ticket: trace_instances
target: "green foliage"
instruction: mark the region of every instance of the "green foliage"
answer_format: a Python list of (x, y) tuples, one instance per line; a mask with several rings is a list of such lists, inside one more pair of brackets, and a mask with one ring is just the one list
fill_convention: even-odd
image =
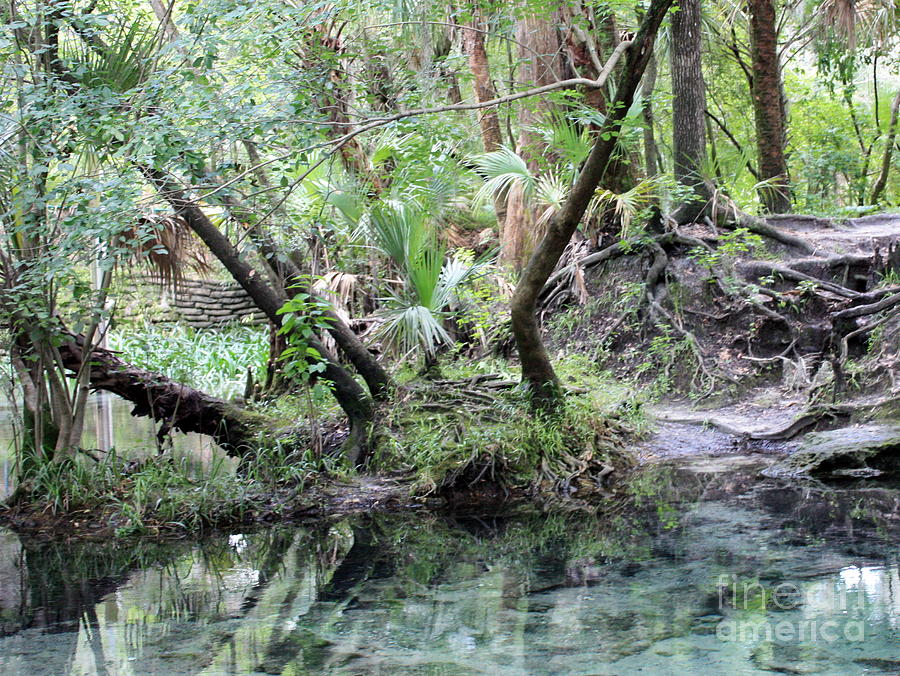
[(264, 371), (268, 353), (268, 338), (266, 327), (233, 324), (221, 329), (194, 329), (182, 324), (151, 324), (147, 323), (109, 331), (109, 348), (122, 352), (123, 360), (150, 371), (157, 372), (206, 392), (225, 398), (242, 393), (248, 368), (260, 372)]
[[(408, 468), (414, 472), (415, 490), (423, 493), (454, 489), (477, 488), (478, 482), (520, 488), (531, 486), (546, 489), (563, 484), (567, 485), (588, 468), (626, 465), (631, 461), (620, 445), (624, 434), (641, 429), (644, 421), (640, 407), (630, 392), (584, 358), (569, 357), (558, 365), (559, 375), (570, 392), (566, 394), (562, 410), (556, 415), (536, 413), (527, 394), (519, 389), (490, 391), (474, 395), (443, 384), (438, 391), (407, 385), (412, 393), (390, 411), (386, 432), (379, 438), (373, 463), (375, 468), (383, 470)], [(450, 364), (441, 369), (460, 377), (472, 370), (456, 369)]]
[(81, 455), (58, 462), (47, 460), (39, 462), (27, 478), (27, 492), (19, 500), (30, 501), (51, 514), (94, 513), (93, 520), (103, 520), (115, 526), (116, 536), (142, 535), (176, 531), (195, 532), (209, 528), (244, 522), (263, 511), (277, 512), (283, 505), (284, 491), (297, 494), (321, 468), (319, 462), (306, 453), (301, 455), (276, 445), (250, 457), (237, 466), (222, 456), (214, 457), (207, 466), (199, 466), (194, 458), (161, 456), (148, 458), (137, 466), (120, 458), (113, 450), (96, 460)]
[(439, 347), (449, 345), (452, 341), (442, 322), (450, 316), (449, 306), (455, 301), (462, 285), (482, 270), (487, 261), (468, 262), (457, 256), (446, 257), (446, 249), (429, 226), (423, 213), (401, 204), (384, 204), (374, 208), (370, 215), (369, 223), (373, 240), (378, 248), (388, 256), (401, 273), (403, 285), (399, 291), (392, 290), (380, 313), (385, 321), (379, 333), (392, 348), (404, 354), (420, 348), (427, 355), (433, 355)]
[(656, 327), (662, 332), (652, 338), (644, 354), (644, 360), (637, 365), (635, 371), (638, 376), (647, 376), (651, 378), (650, 392), (653, 399), (683, 388), (684, 382), (688, 380), (693, 384), (690, 374), (691, 370), (696, 375), (696, 356), (688, 340), (676, 334), (672, 328), (664, 324)]
[(704, 247), (697, 247), (689, 252), (688, 257), (712, 273), (717, 272), (724, 272), (723, 283), (732, 286), (736, 286), (737, 282), (733, 268), (736, 259), (745, 256), (760, 256), (764, 251), (763, 241), (761, 237), (745, 228), (738, 228), (720, 236), (717, 246), (708, 248)]
[(285, 374), (290, 378), (307, 384), (317, 374), (323, 373), (326, 368), (325, 358), (311, 343), (322, 332), (328, 330), (332, 320), (327, 314), (331, 309), (329, 305), (301, 289), (307, 288), (308, 282), (288, 287), (293, 294), (278, 311), (282, 318), (282, 324), (278, 334), (285, 336), (287, 346), (281, 353), (281, 359), (285, 367)]
[(506, 146), (493, 152), (475, 156), (471, 159), (479, 173), (484, 177), (484, 183), (477, 191), (474, 198), (475, 204), (483, 203), (495, 196), (500, 199), (506, 199), (513, 186), (519, 185), (526, 200), (530, 200), (535, 191), (537, 180), (530, 170), (522, 157)]

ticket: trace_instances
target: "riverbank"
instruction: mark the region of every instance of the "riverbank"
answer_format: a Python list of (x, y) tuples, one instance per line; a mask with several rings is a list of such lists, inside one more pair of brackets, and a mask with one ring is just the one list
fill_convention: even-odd
[(879, 482), (826, 488), (760, 477), (767, 459), (754, 453), (665, 459), (635, 469), (616, 509), (569, 511), (532, 505), (471, 517), (417, 510), (363, 512), (294, 524), (279, 524), (169, 539), (31, 538), (0, 531), (0, 670), (5, 674), (82, 674), (86, 675), (270, 673), (402, 673), (412, 670), (508, 674), (672, 672), (773, 673), (872, 674), (897, 670), (894, 630), (900, 613), (897, 596), (900, 493)]

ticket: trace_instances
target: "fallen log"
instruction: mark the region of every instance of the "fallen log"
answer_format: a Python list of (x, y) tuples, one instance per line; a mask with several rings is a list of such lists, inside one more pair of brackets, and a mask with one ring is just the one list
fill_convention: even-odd
[[(229, 456), (240, 457), (257, 450), (265, 435), (276, 432), (265, 416), (249, 412), (235, 405), (170, 379), (164, 375), (135, 367), (125, 362), (112, 351), (96, 347), (90, 351), (88, 383), (91, 389), (110, 392), (132, 403), (134, 416), (150, 417), (162, 424), (158, 435), (163, 436), (173, 429), (186, 433), (194, 432), (210, 436)], [(65, 368), (77, 374), (82, 368), (84, 356), (84, 336), (65, 330), (59, 350)]]

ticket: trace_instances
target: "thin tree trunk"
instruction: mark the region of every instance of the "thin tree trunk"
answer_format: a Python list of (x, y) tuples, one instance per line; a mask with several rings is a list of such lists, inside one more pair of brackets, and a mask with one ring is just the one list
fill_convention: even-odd
[[(566, 35), (569, 61), (579, 74), (590, 79), (596, 79), (602, 69), (602, 60), (608, 58), (622, 42), (614, 11), (608, 7), (600, 9), (599, 18), (592, 7), (577, 1), (560, 7), (560, 15), (567, 28)], [(620, 142), (611, 158), (603, 179), (602, 187), (618, 194), (626, 192), (635, 186), (641, 163), (640, 156), (624, 142)], [(616, 64), (605, 86), (586, 92), (585, 103), (606, 116), (615, 91), (614, 83), (620, 77), (624, 63), (622, 59)], [(611, 210), (607, 210), (594, 230), (594, 242), (604, 235), (617, 235), (622, 229), (622, 219)], [(590, 134), (597, 134), (602, 125), (595, 123), (588, 126)]]
[(767, 184), (759, 190), (765, 210), (770, 213), (788, 213), (791, 208), (788, 169), (785, 154), (786, 128), (784, 97), (778, 55), (776, 18), (773, 0), (748, 0), (750, 19), (751, 64), (754, 74), (751, 93), (753, 102), (760, 176)]
[(675, 178), (693, 193), (676, 210), (673, 216), (680, 223), (693, 221), (700, 215), (711, 195), (702, 175), (702, 168), (706, 159), (705, 130), (704, 113), (706, 109), (705, 88), (701, 65), (701, 17), (699, 0), (681, 0), (678, 11), (671, 16), (671, 39), (669, 44), (673, 98), (673, 146)]
[(647, 176), (652, 177), (662, 172), (659, 150), (655, 139), (654, 126), (654, 116), (652, 104), (652, 94), (656, 84), (657, 74), (657, 61), (654, 53), (651, 57), (646, 68), (641, 88), (642, 108), (642, 114), (644, 119), (643, 138), (644, 146), (645, 168)]
[[(519, 44), (519, 82), (531, 87), (538, 87), (554, 83), (564, 78), (560, 39), (553, 21), (556, 17), (555, 12), (552, 17), (529, 14), (519, 19), (516, 26), (516, 39)], [(506, 218), (501, 235), (501, 260), (517, 269), (524, 265), (534, 245), (536, 216), (533, 206), (525, 202), (524, 192), (520, 190), (511, 190), (508, 196)], [(543, 138), (532, 129), (543, 120), (545, 114), (553, 107), (545, 98), (522, 105), (518, 113), (519, 138), (517, 144), (517, 152), (526, 162), (530, 171), (535, 174), (540, 171), (542, 158), (546, 162), (546, 148)]]
[(172, 18), (172, 14), (174, 6), (174, 0), (169, 0), (165, 3), (164, 0), (149, 0), (155, 15), (162, 28), (165, 39), (170, 42), (178, 38), (178, 31)]
[(540, 335), (536, 314), (536, 305), (539, 294), (576, 229), (605, 172), (616, 145), (622, 122), (631, 105), (652, 52), (656, 33), (673, 0), (653, 0), (629, 50), (615, 102), (597, 140), (562, 208), (552, 220), (546, 233), (524, 269), (511, 301), (512, 327), (522, 367), (523, 382), (527, 383), (537, 404), (547, 403), (553, 405), (559, 401), (559, 383)]
[(886, 142), (879, 175), (873, 186), (869, 203), (876, 205), (886, 187), (891, 165), (892, 157), (896, 141), (898, 122), (898, 112), (900, 112), (900, 91), (899, 89), (891, 105), (891, 113)]
[[(471, 27), (463, 28), (462, 37), (463, 50), (468, 57), (468, 62), (474, 78), (474, 89), (476, 100), (481, 103), (497, 98), (497, 93), (491, 78), (482, 23), (476, 19)], [(491, 152), (498, 150), (502, 144), (502, 137), (498, 113), (495, 107), (480, 109), (478, 115), (484, 151)]]
[[(279, 311), (286, 300), (274, 291), (240, 255), (231, 243), (192, 200), (185, 195), (179, 186), (160, 170), (141, 166), (140, 171), (156, 188), (159, 193), (185, 221), (248, 294), (273, 325), (281, 327), (281, 317)], [(363, 389), (346, 370), (325, 356), (328, 352), (316, 339), (307, 341), (324, 359), (325, 367), (322, 376), (333, 384), (333, 394), (350, 421), (350, 436), (346, 450), (347, 458), (356, 465), (363, 460), (367, 449), (365, 442), (374, 414), (374, 408), (371, 400)]]

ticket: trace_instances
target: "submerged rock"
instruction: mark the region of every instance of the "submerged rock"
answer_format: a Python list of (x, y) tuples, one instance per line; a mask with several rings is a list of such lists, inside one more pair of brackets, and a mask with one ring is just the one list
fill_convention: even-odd
[(860, 478), (878, 476), (883, 474), (900, 472), (900, 424), (869, 424), (861, 426), (809, 434), (798, 450), (787, 458), (767, 468), (762, 474), (772, 477)]

